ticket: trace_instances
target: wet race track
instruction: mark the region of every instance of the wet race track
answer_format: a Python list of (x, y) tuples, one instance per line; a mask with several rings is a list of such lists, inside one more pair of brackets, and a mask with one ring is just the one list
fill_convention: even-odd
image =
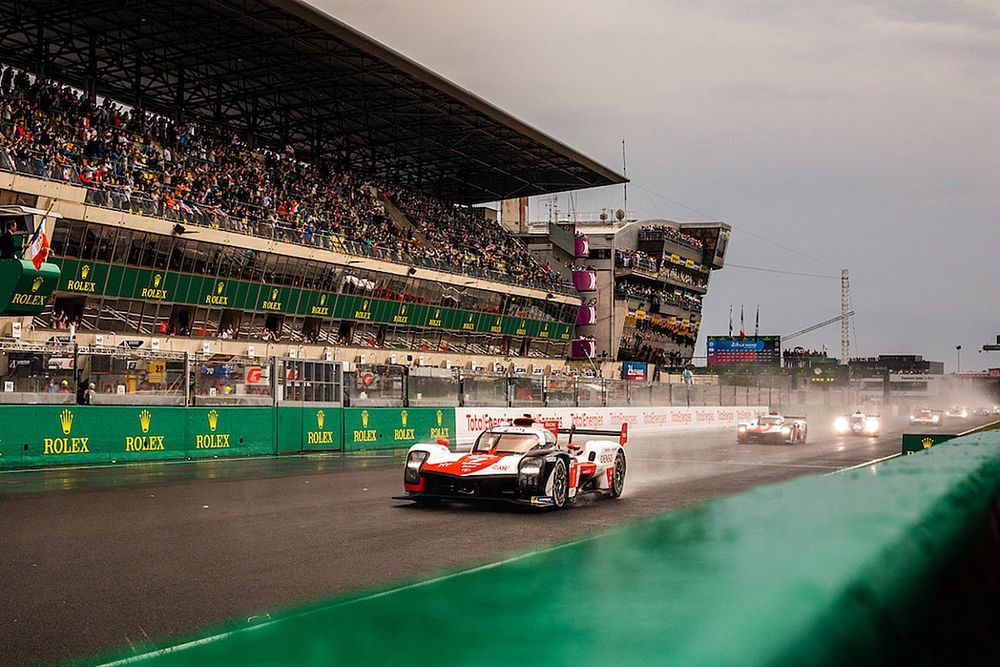
[[(800, 475), (830, 473), (899, 452), (901, 432), (920, 432), (902, 421), (884, 423), (881, 439), (834, 435), (827, 424), (812, 423), (806, 445), (736, 444), (734, 429), (632, 437), (627, 447), (629, 465), (624, 496), (616, 501), (583, 502), (562, 512), (534, 512), (506, 506), (420, 508), (390, 498), (401, 493), (402, 459), (389, 456), (345, 457), (338, 455), (9, 473), (0, 474), (0, 561), (4, 564), (0, 665), (33, 664), (90, 656), (127, 645), (137, 645), (357, 589), (417, 578), (440, 570), (496, 560), (505, 555), (593, 534), (630, 520)], [(972, 418), (948, 433), (972, 428), (982, 422)]]

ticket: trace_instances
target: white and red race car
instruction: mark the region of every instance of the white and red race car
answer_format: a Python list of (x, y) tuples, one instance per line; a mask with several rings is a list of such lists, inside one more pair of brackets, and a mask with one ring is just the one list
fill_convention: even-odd
[[(404, 495), (396, 498), (427, 504), (443, 501), (502, 501), (538, 507), (562, 508), (583, 495), (601, 495), (618, 498), (623, 490), (626, 471), (625, 444), (627, 440), (627, 423), (619, 431), (546, 428), (541, 422), (529, 417), (514, 419), (510, 425), (498, 425), (481, 433), (469, 453), (454, 453), (444, 444), (415, 444), (408, 450), (404, 471)], [(573, 441), (575, 436), (618, 436), (618, 441), (591, 439), (581, 443)], [(569, 434), (565, 445), (558, 442), (558, 434)]]
[(739, 424), (737, 434), (737, 443), (759, 442), (806, 443), (808, 429), (805, 417), (782, 416), (776, 413), (770, 413), (745, 423)]

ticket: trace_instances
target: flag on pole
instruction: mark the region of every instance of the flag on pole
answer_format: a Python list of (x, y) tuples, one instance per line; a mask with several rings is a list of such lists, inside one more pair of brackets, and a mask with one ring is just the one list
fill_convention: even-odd
[(759, 303), (757, 307), (755, 319), (755, 324), (754, 335), (755, 341), (758, 337), (759, 331)]
[(52, 207), (51, 203), (41, 220), (37, 225), (30, 240), (26, 245), (22, 254), (22, 258), (30, 252), (30, 258), (37, 271), (41, 266), (48, 254), (50, 246), (48, 239), (44, 231), (45, 224)]
[(733, 307), (731, 304), (730, 308), (729, 319), (729, 338), (733, 338)]
[(745, 332), (744, 319), (744, 308), (741, 304), (741, 315), (739, 333), (739, 339), (744, 340), (746, 336)]
[(36, 270), (40, 270), (43, 263), (49, 254), (50, 247), (49, 240), (43, 230), (40, 234), (35, 234), (36, 238), (32, 243), (30, 247), (32, 264)]

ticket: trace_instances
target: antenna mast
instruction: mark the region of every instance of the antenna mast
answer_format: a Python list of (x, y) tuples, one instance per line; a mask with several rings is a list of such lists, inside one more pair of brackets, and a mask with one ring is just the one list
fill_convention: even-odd
[(622, 144), (623, 174), (626, 179), (625, 183), (623, 183), (624, 195), (624, 203), (623, 208), (627, 215), (628, 208), (627, 201), (627, 174), (626, 151), (626, 143), (625, 138), (623, 135)]
[(850, 298), (849, 273), (847, 268), (843, 268), (841, 274), (841, 300), (842, 304), (841, 323), (841, 364), (849, 364), (850, 346), (850, 317), (853, 313), (850, 308)]

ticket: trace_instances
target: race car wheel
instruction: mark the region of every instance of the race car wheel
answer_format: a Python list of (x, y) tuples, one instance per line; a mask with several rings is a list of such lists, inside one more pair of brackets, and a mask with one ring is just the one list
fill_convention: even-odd
[(568, 471), (565, 461), (560, 457), (555, 463), (551, 475), (551, 481), (553, 505), (556, 509), (561, 509), (567, 504), (568, 500), (569, 488)]
[(619, 451), (616, 456), (614, 464), (614, 471), (611, 482), (610, 489), (610, 496), (614, 498), (620, 497), (623, 491), (626, 469), (626, 462), (624, 453)]
[(803, 426), (800, 432), (800, 438), (799, 442), (802, 444), (805, 444), (807, 440), (807, 426)]

